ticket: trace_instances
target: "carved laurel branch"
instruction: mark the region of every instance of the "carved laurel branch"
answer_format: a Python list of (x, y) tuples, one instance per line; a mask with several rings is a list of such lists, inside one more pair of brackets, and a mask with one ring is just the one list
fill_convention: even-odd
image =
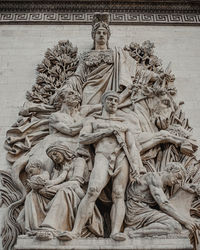
[[(127, 45), (124, 49), (128, 51), (131, 57), (135, 59), (138, 63), (138, 65), (141, 65), (147, 69), (157, 74), (164, 74), (164, 78), (160, 81), (154, 82), (151, 86), (149, 83), (147, 84), (143, 81), (140, 82), (140, 79), (134, 81), (134, 84), (132, 98), (137, 102), (144, 98), (153, 97), (162, 95), (162, 92), (166, 92), (170, 98), (174, 106), (175, 110), (171, 115), (167, 123), (168, 123), (167, 130), (172, 134), (184, 138), (190, 138), (192, 129), (187, 118), (186, 119), (185, 114), (182, 109), (182, 102), (178, 106), (174, 101), (173, 97), (176, 93), (176, 89), (174, 83), (175, 77), (171, 74), (170, 63), (165, 71), (163, 68), (161, 59), (154, 55), (154, 43), (149, 41), (145, 41), (141, 45), (132, 42), (128, 47)], [(186, 155), (180, 152), (174, 145), (166, 144), (163, 148), (162, 155), (162, 159), (166, 166), (169, 161), (181, 162), (186, 170), (186, 182), (191, 183), (197, 184), (200, 180), (200, 176), (199, 165), (194, 157)], [(200, 214), (200, 204), (199, 200), (194, 202), (191, 209), (194, 215), (194, 207), (196, 207), (195, 212), (196, 214)], [(165, 129), (167, 128), (162, 128), (162, 124), (159, 124), (160, 129)]]
[[(153, 42), (147, 40), (142, 43), (142, 45), (133, 42), (128, 46), (124, 46), (124, 50), (128, 51), (130, 56), (137, 61), (138, 69), (135, 76), (134, 83), (134, 101), (138, 101), (137, 100), (139, 96), (139, 100), (142, 96), (145, 97), (153, 97), (160, 94), (161, 90), (168, 92), (171, 96), (176, 94), (177, 91), (174, 85), (175, 77), (171, 72), (171, 64), (170, 62), (165, 70), (162, 65), (162, 61), (159, 57), (154, 54), (154, 50), (155, 46)], [(151, 71), (159, 76), (152, 86), (145, 75), (144, 69)]]
[(129, 46), (125, 46), (124, 49), (128, 51), (131, 57), (132, 57), (138, 62), (141, 64), (145, 65), (156, 73), (160, 73), (164, 72), (163, 68), (161, 67), (162, 65), (162, 60), (158, 58), (158, 57), (154, 55), (154, 50), (155, 46), (154, 43), (153, 43), (148, 40), (142, 43), (142, 45), (132, 42)]
[(55, 93), (56, 89), (62, 87), (66, 79), (72, 75), (75, 71), (78, 63), (77, 54), (77, 48), (75, 47), (68, 41), (59, 41), (57, 45), (52, 49), (47, 49), (45, 56), (41, 64), (37, 65), (37, 74), (36, 83), (32, 86), (32, 91), (28, 91), (26, 96), (29, 101), (36, 103), (40, 103), (49, 104), (50, 102), (50, 97)]

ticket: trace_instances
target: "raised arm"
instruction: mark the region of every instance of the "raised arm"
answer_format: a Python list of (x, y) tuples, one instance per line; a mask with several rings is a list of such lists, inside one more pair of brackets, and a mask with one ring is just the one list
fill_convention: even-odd
[(79, 58), (79, 63), (77, 68), (74, 74), (70, 77), (68, 79), (66, 82), (66, 85), (67, 83), (69, 87), (77, 91), (82, 95), (82, 90), (85, 80), (86, 82), (87, 68), (84, 62), (83, 55), (80, 55)]
[[(181, 148), (181, 152), (187, 155), (190, 155), (197, 150), (198, 147), (197, 146), (195, 143), (195, 141), (174, 135), (169, 132), (165, 130), (161, 130), (159, 131), (154, 133), (150, 133), (142, 132), (142, 133), (138, 135), (137, 139), (139, 144), (140, 144), (140, 154), (142, 154), (146, 152), (148, 150), (160, 144), (170, 143), (175, 145), (176, 147), (180, 146)], [(184, 148), (182, 144), (184, 144), (189, 147)]]

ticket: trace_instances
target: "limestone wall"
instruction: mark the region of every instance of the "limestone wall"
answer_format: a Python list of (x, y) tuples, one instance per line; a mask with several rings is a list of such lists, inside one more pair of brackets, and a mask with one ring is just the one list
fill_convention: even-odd
[[(35, 80), (35, 69), (37, 64), (40, 63), (47, 48), (52, 48), (60, 40), (69, 40), (78, 47), (80, 52), (92, 48), (92, 41), (90, 33), (91, 27), (87, 25), (78, 26), (72, 25), (67, 26), (61, 25), (0, 25), (0, 105), (1, 109), (0, 116), (0, 169), (7, 169), (8, 165), (5, 159), (5, 151), (3, 147), (6, 131), (17, 119), (20, 106), (22, 106), (25, 99), (26, 90), (30, 89)], [(110, 41), (110, 47), (118, 46), (122, 47), (132, 41), (139, 43), (149, 40), (155, 43), (156, 49), (156, 54), (162, 59), (165, 66), (171, 61), (173, 71), (176, 76), (176, 85), (178, 89), (179, 99), (185, 101), (185, 111), (190, 121), (191, 126), (194, 128), (194, 135), (200, 142), (200, 126), (200, 72), (199, 68), (200, 62), (200, 52), (199, 48), (200, 40), (200, 28), (189, 26), (111, 26), (112, 34)], [(4, 209), (0, 208), (0, 223), (1, 224)]]

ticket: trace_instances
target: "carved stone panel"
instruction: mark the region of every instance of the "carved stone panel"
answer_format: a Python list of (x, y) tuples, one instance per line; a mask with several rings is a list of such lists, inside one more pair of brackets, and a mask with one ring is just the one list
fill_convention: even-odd
[(8, 129), (5, 144), (7, 159), (11, 166), (7, 171), (0, 171), (2, 186), (1, 193), (2, 203), (7, 206), (2, 233), (3, 249), (64, 249), (90, 249), (90, 243), (93, 249), (190, 249), (198, 249), (200, 205), (200, 162), (195, 155), (199, 145), (192, 134), (192, 129), (183, 110), (183, 103), (176, 100), (177, 92), (175, 79), (170, 62), (165, 68), (154, 50), (154, 43), (148, 40), (140, 44), (133, 42), (121, 48), (110, 48), (109, 43), (111, 32), (108, 13), (95, 13), (92, 18), (92, 30), (93, 48), (82, 53), (69, 41), (59, 41), (52, 49), (48, 48), (41, 63), (37, 67), (36, 81), (26, 95), (26, 100), (19, 112), (18, 120)]

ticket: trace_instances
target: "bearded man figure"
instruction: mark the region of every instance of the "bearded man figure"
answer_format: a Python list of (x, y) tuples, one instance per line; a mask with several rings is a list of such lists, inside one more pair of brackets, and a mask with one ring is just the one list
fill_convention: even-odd
[(167, 188), (172, 187), (179, 183), (184, 181), (186, 172), (182, 165), (177, 162), (170, 162), (166, 167), (164, 171), (158, 172), (149, 172), (140, 177), (138, 182), (131, 182), (127, 189), (126, 211), (125, 222), (127, 226), (125, 230), (129, 237), (133, 238), (138, 235), (142, 236), (162, 235), (169, 234), (180, 233), (182, 229), (181, 225), (182, 225), (189, 230), (191, 234), (195, 234), (195, 232), (199, 227), (195, 220), (190, 217), (186, 214), (180, 213), (171, 200), (167, 198), (166, 192)]

